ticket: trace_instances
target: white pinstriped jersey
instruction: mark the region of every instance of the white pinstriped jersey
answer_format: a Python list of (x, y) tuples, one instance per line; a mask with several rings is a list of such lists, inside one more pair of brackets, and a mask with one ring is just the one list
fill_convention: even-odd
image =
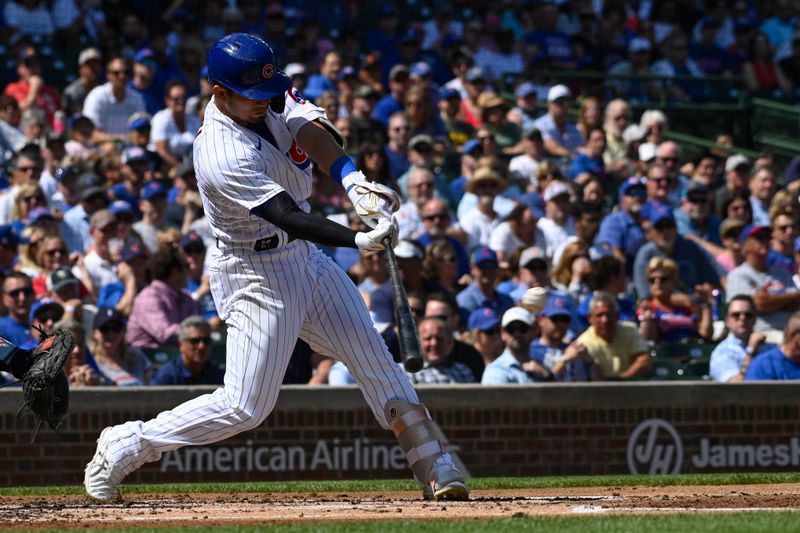
[(204, 122), (194, 142), (193, 160), (205, 212), (215, 237), (227, 243), (245, 243), (278, 234), (282, 244), (288, 239), (284, 232), (262, 218), (250, 213), (251, 209), (262, 204), (282, 191), (286, 191), (304, 211), (309, 212), (307, 199), (311, 192), (311, 159), (296, 145), (295, 138), (302, 125), (325, 116), (322, 109), (302, 99), (296, 90), (292, 89), (286, 96), (286, 106), (282, 115), (269, 110), (265, 121), (276, 142), (277, 148), (253, 131), (238, 124), (218, 110), (213, 97), (206, 108)]

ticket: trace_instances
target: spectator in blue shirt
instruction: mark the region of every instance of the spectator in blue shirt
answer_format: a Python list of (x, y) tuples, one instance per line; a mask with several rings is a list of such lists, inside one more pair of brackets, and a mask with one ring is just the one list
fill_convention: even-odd
[(538, 29), (530, 33), (526, 38), (526, 42), (537, 47), (538, 53), (534, 59), (537, 62), (546, 64), (554, 68), (563, 69), (574, 69), (576, 65), (574, 50), (568, 36), (557, 29), (559, 16), (559, 9), (556, 3), (543, 3), (537, 17)]
[(625, 264), (628, 276), (632, 273), (634, 260), (638, 251), (646, 242), (645, 232), (641, 225), (640, 218), (647, 194), (645, 180), (641, 178), (632, 177), (624, 181), (620, 187), (620, 210), (604, 218), (600, 226), (599, 232), (594, 242), (596, 247), (605, 249)]
[(30, 277), (21, 272), (13, 272), (4, 279), (2, 286), (2, 303), (8, 312), (7, 316), (0, 318), (0, 337), (18, 346), (24, 343), (31, 338), (29, 323), (30, 313), (34, 300), (34, 291)]
[(573, 316), (574, 311), (570, 298), (564, 294), (550, 292), (546, 306), (536, 317), (536, 322), (541, 335), (530, 346), (530, 357), (548, 369), (557, 381), (591, 381), (592, 363), (591, 359), (575, 349), (570, 350), (564, 340)]
[(531, 359), (530, 350), (530, 345), (535, 335), (533, 314), (521, 307), (513, 307), (504, 313), (501, 324), (501, 336), (506, 348), (500, 356), (486, 367), (481, 382), (484, 385), (519, 384), (539, 382), (552, 379), (552, 373), (541, 362)]
[(389, 118), (395, 112), (404, 110), (404, 100), (405, 94), (410, 85), (410, 78), (408, 68), (404, 65), (398, 64), (391, 68), (389, 76), (389, 94), (377, 102), (371, 117), (388, 126)]
[(711, 354), (709, 375), (713, 380), (721, 382), (742, 382), (749, 366), (758, 353), (775, 348), (770, 344), (765, 344), (765, 335), (760, 332), (753, 332), (756, 320), (756, 309), (752, 296), (741, 294), (733, 297), (728, 303), (725, 320), (726, 327), (729, 333), (727, 337), (717, 345)]
[(680, 209), (674, 212), (677, 228), (680, 235), (692, 236), (693, 240), (715, 257), (724, 251), (720, 237), (719, 228), (721, 221), (717, 216), (711, 213), (710, 196), (708, 187), (693, 180), (683, 191)]
[(324, 57), (320, 66), (320, 72), (313, 74), (309, 77), (307, 85), (304, 90), (303, 96), (311, 100), (316, 101), (324, 92), (328, 91), (338, 93), (338, 78), (342, 65), (341, 57), (338, 52), (330, 51)]
[(800, 380), (800, 312), (795, 312), (787, 322), (782, 343), (778, 347), (757, 356), (750, 365), (745, 374), (745, 381), (766, 380)]
[(224, 378), (224, 370), (210, 360), (212, 344), (211, 328), (208, 322), (198, 315), (193, 315), (183, 320), (180, 325), (179, 340), (180, 355), (160, 368), (151, 382), (152, 385), (222, 385)]
[(467, 322), (470, 313), (480, 307), (490, 307), (500, 314), (513, 307), (513, 300), (508, 296), (495, 291), (499, 278), (499, 271), (497, 255), (494, 251), (484, 246), (479, 248), (472, 254), (470, 270), (473, 280), (468, 287), (457, 294), (457, 301), (462, 315), (463, 323)]
[(211, 293), (208, 276), (204, 271), (206, 256), (206, 248), (202, 238), (196, 231), (191, 231), (180, 239), (179, 243), (186, 256), (188, 268), (187, 284), (185, 289), (197, 304), (201, 316), (210, 323), (211, 327), (216, 330), (221, 327), (222, 323), (217, 314), (216, 307)]
[[(603, 154), (607, 146), (606, 139), (606, 133), (602, 128), (598, 127), (592, 129), (588, 132), (585, 146), (579, 149), (571, 162), (566, 174), (569, 179), (575, 181), (584, 174), (588, 173), (597, 176), (602, 179), (604, 183), (607, 178), (605, 170), (605, 163), (603, 158)], [(578, 182), (583, 183), (586, 179), (582, 179)]]

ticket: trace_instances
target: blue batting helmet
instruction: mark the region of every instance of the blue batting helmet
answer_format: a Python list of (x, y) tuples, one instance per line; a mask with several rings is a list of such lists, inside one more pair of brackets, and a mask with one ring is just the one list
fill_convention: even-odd
[(275, 54), (269, 45), (262, 39), (245, 33), (234, 33), (226, 36), (215, 43), (208, 53), (208, 78), (212, 83), (216, 82), (246, 98), (254, 100), (266, 100), (282, 94), (291, 87), (292, 81), (275, 63)]

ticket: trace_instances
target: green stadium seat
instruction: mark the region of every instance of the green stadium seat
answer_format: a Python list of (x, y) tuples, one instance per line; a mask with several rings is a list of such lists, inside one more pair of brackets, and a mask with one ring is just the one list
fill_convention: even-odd
[(691, 340), (687, 342), (655, 345), (651, 353), (654, 358), (663, 359), (676, 359), (684, 362), (696, 359), (708, 358), (715, 347), (716, 343), (702, 341), (700, 340)]
[(180, 352), (178, 347), (174, 346), (164, 346), (156, 348), (141, 348), (141, 351), (146, 355), (153, 365), (157, 368), (179, 356)]

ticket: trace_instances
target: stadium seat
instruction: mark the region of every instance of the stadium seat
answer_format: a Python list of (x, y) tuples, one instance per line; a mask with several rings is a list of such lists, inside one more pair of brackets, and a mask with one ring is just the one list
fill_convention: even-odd
[(164, 346), (156, 348), (141, 348), (141, 351), (146, 355), (153, 365), (157, 368), (179, 356), (180, 354), (179, 348), (175, 346)]
[(685, 342), (655, 345), (651, 353), (655, 359), (675, 359), (683, 362), (687, 362), (691, 360), (705, 358), (709, 357), (716, 345), (715, 343), (707, 342), (700, 340), (689, 340)]

